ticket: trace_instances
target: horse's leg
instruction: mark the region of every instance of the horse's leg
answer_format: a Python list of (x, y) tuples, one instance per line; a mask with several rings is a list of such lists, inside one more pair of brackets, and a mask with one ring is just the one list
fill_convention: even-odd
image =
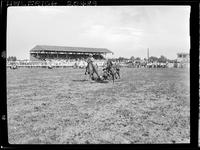
[(85, 68), (87, 68), (87, 72), (91, 81), (92, 80), (94, 79), (93, 76), (94, 71), (93, 70), (93, 66), (92, 68), (91, 64), (88, 63), (87, 67)]
[(88, 72), (88, 69), (89, 65), (87, 64), (85, 72), (85, 76)]
[[(97, 76), (99, 80), (100, 78), (100, 77), (98, 73), (97, 68), (96, 69), (95, 65), (92, 64), (93, 69), (93, 73), (94, 71)], [(96, 66), (97, 66), (97, 65), (96, 64)]]
[(114, 84), (115, 75), (113, 74), (112, 74), (112, 79)]
[(115, 75), (115, 79), (118, 79), (119, 75), (118, 76), (118, 71), (116, 69), (114, 73)]
[(89, 73), (89, 79), (92, 80), (92, 75), (93, 74)]
[(109, 71), (109, 73), (111, 77), (111, 78), (113, 81), (114, 84), (115, 75), (115, 71), (112, 67)]
[(112, 76), (112, 75), (111, 71), (108, 71), (108, 77), (110, 81)]
[(120, 73), (118, 69), (117, 74), (120, 80)]
[(89, 73), (89, 79), (91, 82), (92, 78), (92, 75), (89, 71), (88, 75)]
[(91, 76), (91, 79), (94, 80), (94, 74), (92, 72)]
[(94, 72), (92, 71), (90, 71), (90, 79), (93, 80), (94, 80)]

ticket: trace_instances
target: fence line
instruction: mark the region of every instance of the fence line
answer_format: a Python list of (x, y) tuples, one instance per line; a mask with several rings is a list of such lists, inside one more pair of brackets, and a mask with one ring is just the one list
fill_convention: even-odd
[[(29, 68), (36, 67), (46, 68), (50, 66), (51, 67), (59, 67), (63, 68), (68, 67), (73, 67), (84, 68), (87, 66), (87, 62), (85, 61), (73, 61), (69, 60), (69, 61), (64, 60), (60, 60), (42, 61), (32, 61), (26, 60), (28, 61), (23, 61), (17, 60), (19, 61), (7, 61), (7, 65), (5, 66), (10, 67), (14, 66), (21, 67), (25, 67)], [(129, 64), (122, 62), (118, 64), (122, 67), (130, 67), (137, 68), (139, 67), (156, 68), (160, 66), (165, 66), (168, 68), (190, 68), (190, 64), (188, 63), (177, 63), (175, 66), (175, 63), (148, 63), (144, 66), (141, 64)], [(99, 67), (103, 67), (105, 64), (105, 60), (96, 60), (94, 63), (98, 65)]]
[[(41, 67), (46, 68), (50, 66), (53, 67), (73, 67), (75, 66), (84, 68), (85, 66), (86, 68), (87, 62), (83, 61), (66, 61), (60, 60), (62, 61), (57, 60), (53, 60), (51, 61), (7, 61), (7, 62), (6, 66), (9, 67), (17, 65), (15, 66), (20, 67), (25, 67), (29, 68), (36, 67)], [(96, 64), (101, 67), (102, 66), (104, 65), (105, 61), (100, 61), (98, 60), (94, 62)]]

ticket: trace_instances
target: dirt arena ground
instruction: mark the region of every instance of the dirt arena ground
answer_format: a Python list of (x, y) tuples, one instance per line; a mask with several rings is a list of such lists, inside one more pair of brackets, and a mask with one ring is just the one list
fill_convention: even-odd
[(189, 70), (175, 68), (169, 69), (121, 68), (121, 79), (119, 79), (113, 84), (112, 82), (98, 83), (93, 81), (89, 81), (87, 76), (84, 75), (84, 69), (62, 68), (51, 69), (39, 68), (22, 68), (15, 70), (7, 69), (7, 97), (8, 119), (8, 129), (9, 143), (14, 144), (106, 144), (125, 143), (129, 144), (142, 143), (190, 143), (190, 109)]

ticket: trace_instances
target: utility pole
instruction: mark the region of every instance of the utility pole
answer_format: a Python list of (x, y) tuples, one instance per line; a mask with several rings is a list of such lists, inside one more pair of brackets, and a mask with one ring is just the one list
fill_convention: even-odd
[(147, 62), (149, 62), (149, 47), (147, 50)]

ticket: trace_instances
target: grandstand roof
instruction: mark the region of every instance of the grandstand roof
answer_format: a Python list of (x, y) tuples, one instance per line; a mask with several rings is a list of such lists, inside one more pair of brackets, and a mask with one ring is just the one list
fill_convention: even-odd
[(113, 52), (105, 48), (95, 48), (79, 47), (73, 47), (59, 46), (55, 46), (41, 45), (37, 45), (32, 49), (31, 48), (30, 52), (48, 51), (55, 51), (70, 52), (78, 52), (93, 53), (113, 53)]

